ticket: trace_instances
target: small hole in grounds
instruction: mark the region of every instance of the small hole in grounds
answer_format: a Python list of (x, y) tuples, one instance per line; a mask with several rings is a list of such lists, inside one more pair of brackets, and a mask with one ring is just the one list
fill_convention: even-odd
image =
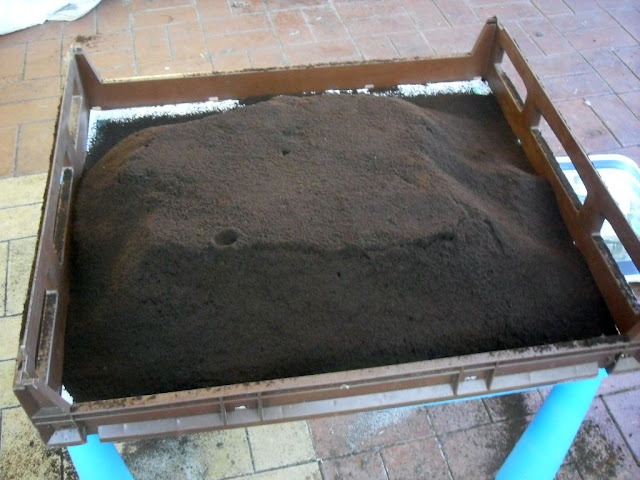
[(236, 242), (238, 238), (238, 234), (235, 230), (231, 229), (226, 229), (216, 234), (214, 238), (215, 243), (220, 246), (227, 246), (231, 245)]
[(289, 154), (290, 152), (290, 150), (288, 149), (282, 149), (282, 155), (285, 156)]

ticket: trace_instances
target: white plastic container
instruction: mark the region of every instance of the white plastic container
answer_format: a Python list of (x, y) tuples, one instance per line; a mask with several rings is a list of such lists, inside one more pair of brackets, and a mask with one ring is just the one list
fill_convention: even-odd
[[(634, 161), (624, 155), (614, 154), (602, 154), (600, 155), (590, 155), (589, 158), (637, 235), (640, 234), (640, 169)], [(605, 221), (601, 230), (601, 234), (611, 253), (628, 282), (640, 282), (640, 272), (636, 268), (609, 223)], [(585, 187), (575, 168), (568, 157), (556, 157), (557, 161), (582, 204), (586, 195)]]

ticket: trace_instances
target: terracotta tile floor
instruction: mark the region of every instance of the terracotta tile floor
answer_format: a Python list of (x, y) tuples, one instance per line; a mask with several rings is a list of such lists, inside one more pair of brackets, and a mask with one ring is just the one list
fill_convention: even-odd
[[(640, 163), (640, 3), (636, 0), (534, 0), (530, 1), (466, 0), (103, 0), (96, 9), (73, 23), (49, 23), (0, 37), (0, 346), (1, 478), (75, 478), (74, 471), (64, 451), (45, 451), (10, 391), (20, 318), (33, 252), (40, 203), (53, 139), (54, 124), (69, 47), (76, 42), (86, 50), (105, 79), (175, 73), (221, 71), (326, 62), (448, 54), (468, 50), (487, 17), (497, 14), (514, 36), (573, 131), (589, 153), (624, 153)], [(285, 424), (118, 445), (136, 478), (386, 478), (490, 478), (539, 407), (547, 390), (489, 400), (477, 400), (453, 405), (390, 410)], [(576, 479), (607, 478), (640, 479), (640, 374), (634, 372), (606, 380), (558, 477)]]

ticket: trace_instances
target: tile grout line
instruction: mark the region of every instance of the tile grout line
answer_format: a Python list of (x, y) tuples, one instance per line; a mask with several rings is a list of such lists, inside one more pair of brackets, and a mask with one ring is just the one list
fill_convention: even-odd
[[(16, 181), (20, 179), (37, 176), (40, 175), (47, 175), (47, 172), (38, 172), (36, 173), (30, 173), (23, 175), (18, 176), (20, 177), (8, 177), (0, 178), (0, 183), (1, 183), (8, 180), (15, 179)], [(25, 122), (25, 124), (43, 123), (46, 122), (53, 121), (51, 120), (36, 120), (38, 121)]]
[(448, 456), (445, 451), (443, 445), (443, 441), (440, 434), (435, 426), (430, 414), (428, 408), (424, 410), (428, 420), (428, 421), (434, 433), (434, 436), (442, 454), (445, 462), (446, 467), (451, 479), (455, 478), (452, 470)]
[[(535, 40), (529, 33), (529, 32), (522, 27), (520, 23), (520, 19), (516, 19), (515, 22), (520, 29), (535, 46), (542, 52), (545, 57), (550, 57), (547, 53)], [(551, 27), (553, 31), (561, 36), (571, 47), (574, 51), (579, 54), (579, 51), (573, 45), (555, 25), (545, 16), (543, 16), (543, 20), (546, 20)], [(559, 53), (555, 55), (560, 55), (564, 53)]]
[[(235, 17), (237, 15), (234, 15), (233, 8), (229, 2), (229, 0), (225, 0), (226, 6), (227, 6), (227, 10), (229, 14), (231, 17)], [(250, 15), (254, 13), (252, 12), (250, 12), (250, 13), (246, 15)], [(196, 4), (199, 5), (199, 3), (200, 2), (196, 1)], [(223, 18), (225, 17), (220, 17)]]
[[(305, 10), (306, 9), (302, 8), (300, 10), (300, 14), (304, 22), (304, 24), (307, 28), (315, 42), (319, 42), (318, 38), (315, 33), (313, 27), (308, 23), (308, 19), (311, 18), (311, 15), (305, 15)], [(329, 2), (332, 3), (332, 0)]]
[[(142, 31), (156, 29), (159, 27), (175, 26), (192, 23), (194, 22), (191, 20), (182, 20), (184, 21), (171, 22), (170, 24), (166, 23), (162, 23), (137, 27), (136, 30)], [(244, 14), (232, 15), (232, 18), (239, 18), (251, 16), (260, 16), (260, 13), (248, 13)], [(200, 14), (198, 6), (194, 5), (196, 16), (198, 20), (202, 20), (202, 15)], [(254, 29), (250, 30), (245, 30), (241, 32), (229, 32), (217, 35), (223, 36), (232, 33), (241, 33), (262, 29)], [(212, 21), (213, 19), (220, 20), (226, 19), (225, 17), (212, 17)], [(285, 10), (288, 12), (292, 12), (298, 10), (295, 8)]]
[[(260, 32), (273, 31), (270, 27), (263, 27), (261, 28), (255, 28), (238, 31), (234, 31), (225, 33), (219, 33), (205, 34), (205, 38), (222, 38), (231, 35), (242, 35), (250, 33)], [(303, 44), (305, 43), (309, 44), (314, 42), (302, 42)]]
[(63, 76), (66, 71), (64, 64), (66, 55), (64, 50), (65, 36), (65, 26), (63, 23), (60, 30), (60, 34), (59, 57), (58, 76)]
[(26, 79), (26, 65), (28, 53), (29, 42), (25, 40), (24, 45), (25, 45), (23, 57), (22, 67), (22, 73), (20, 76), (20, 81), (25, 81)]
[(6, 258), (5, 271), (3, 272), (5, 279), (4, 292), (3, 313), (3, 317), (7, 316), (8, 291), (9, 273), (9, 261), (10, 247), (11, 245), (9, 241), (7, 241), (7, 247)]
[(485, 398), (482, 398), (478, 400), (480, 400), (489, 418), (490, 422), (490, 424), (492, 424), (496, 423), (496, 419), (493, 418), (493, 415), (492, 415), (490, 410), (485, 402)]
[(447, 473), (449, 474), (450, 480), (454, 480), (454, 476), (448, 459), (445, 455), (444, 450), (442, 443), (440, 439), (436, 437), (436, 440), (437, 446), (441, 454), (447, 468)]
[[(290, 60), (280, 37), (271, 17), (271, 12), (266, 10), (265, 9), (265, 14), (269, 23), (271, 27), (270, 31), (272, 31), (276, 38), (281, 49), (283, 53), (286, 64), (290, 66), (291, 64)], [(251, 61), (249, 56), (246, 52), (248, 52), (245, 50), (245, 53), (251, 65)]]
[[(426, 42), (427, 40), (422, 33), (418, 27), (415, 20), (408, 10), (404, 3), (401, 3), (402, 7), (402, 11), (411, 19), (411, 23), (415, 28), (422, 39)], [(389, 33), (385, 33), (385, 36), (391, 45), (393, 49), (398, 55), (399, 59), (403, 57), (403, 55), (400, 55), (400, 51), (396, 45), (391, 38), (391, 33), (406, 33), (404, 32), (391, 32)], [(407, 30), (407, 32), (411, 32), (411, 30)], [(435, 8), (438, 8), (437, 4)]]
[[(547, 15), (540, 9), (534, 1), (530, 1), (530, 3), (533, 7), (535, 9), (541, 14), (544, 19), (547, 19)], [(549, 23), (551, 23), (550, 21)], [(519, 22), (518, 23), (519, 25)], [(524, 29), (523, 30), (524, 32)]]
[(638, 39), (623, 25), (617, 20), (617, 18), (612, 15), (609, 11), (604, 8), (601, 9), (626, 33), (633, 39), (638, 43)]
[[(462, 0), (465, 6), (478, 21), (482, 24), (486, 23), (487, 18), (482, 18), (475, 12), (474, 8), (482, 7), (482, 4), (476, 5), (470, 5), (464, 0)], [(504, 3), (515, 3), (521, 0), (509, 0), (505, 2), (504, 0), (498, 0), (492, 5), (498, 6)], [(469, 26), (474, 25), (470, 23), (466, 23), (462, 25)], [(500, 17), (501, 16), (494, 12), (494, 16)], [(527, 0), (530, 1), (532, 0)], [(504, 19), (507, 20), (509, 19)]]
[[(307, 427), (307, 430), (311, 444), (314, 456), (314, 459), (318, 467), (320, 474), (321, 480), (326, 480), (324, 474), (322, 466), (323, 462), (321, 458), (318, 456), (313, 438), (311, 426), (308, 419), (304, 419), (305, 423)], [(306, 18), (305, 21), (306, 23)]]
[[(37, 239), (37, 235), (29, 235), (29, 236), (14, 238), (0, 240), (0, 243), (5, 242), (9, 243), (12, 242), (25, 240), (30, 239)], [(5, 315), (5, 317), (15, 316), (20, 314), (18, 313), (16, 314)]]
[(606, 412), (609, 417), (620, 435), (632, 458), (640, 468), (640, 458), (636, 458), (636, 456), (626, 436), (622, 431), (620, 426), (615, 417), (611, 412), (611, 411), (606, 400), (606, 396), (601, 394), (600, 398), (604, 406)]
[(132, 49), (133, 59), (134, 76), (139, 76), (138, 63), (138, 57), (137, 50), (135, 46), (135, 32), (133, 26), (133, 14), (129, 8), (129, 4), (124, 5), (127, 9), (128, 31)]
[[(611, 91), (608, 93), (602, 93), (595, 95), (585, 95), (585, 97), (592, 96), (601, 96), (613, 94), (618, 97), (618, 94), (608, 82), (592, 64), (583, 56), (581, 52), (576, 50), (580, 57), (584, 59), (586, 63), (590, 66), (593, 71), (604, 83)], [(589, 75), (589, 73), (586, 73), (582, 75)]]
[(197, 5), (194, 3), (190, 3), (188, 4), (176, 5), (172, 6), (152, 8), (148, 9), (147, 8), (139, 10), (133, 11), (132, 10), (131, 14), (137, 14), (148, 13), (148, 12), (152, 13), (159, 12), (176, 9), (183, 9), (195, 6)]
[(495, 423), (495, 419), (494, 419), (492, 414), (485, 402), (485, 398), (481, 398), (477, 400), (479, 400), (482, 402), (484, 409), (487, 413), (491, 424)]
[[(248, 17), (258, 17), (263, 16), (259, 13), (234, 14), (230, 9), (230, 18), (225, 17), (221, 17), (215, 16), (203, 19), (198, 7), (196, 7), (196, 18), (203, 20), (208, 20), (221, 22), (224, 20), (234, 19)], [(186, 20), (182, 21), (172, 22), (169, 24), (161, 24), (149, 25), (136, 28), (141, 31), (155, 29), (159, 27), (166, 26), (174, 26), (186, 24), (193, 23), (193, 20)], [(218, 35), (224, 35), (236, 33), (242, 33), (246, 31), (259, 30), (259, 28), (256, 29), (244, 30), (240, 32), (232, 31), (220, 34)]]
[(395, 43), (389, 35), (388, 33), (386, 36), (388, 40), (391, 44), (393, 48), (400, 57), (404, 57), (403, 56), (402, 54), (401, 56), (398, 48)]
[[(566, 463), (573, 466), (574, 470), (577, 474), (579, 480), (585, 480), (585, 479), (580, 470), (578, 467), (577, 462), (573, 462), (573, 455), (572, 457), (572, 461)], [(565, 456), (565, 461), (571, 454), (571, 446), (568, 452), (567, 450), (567, 454)], [(562, 468), (563, 464), (561, 464), (558, 470), (558, 471)], [(574, 440), (575, 442), (575, 437)], [(572, 444), (573, 446), (573, 441)]]
[[(636, 78), (640, 79), (640, 76), (634, 72), (628, 64), (619, 55), (616, 49), (616, 48), (611, 49), (611, 50), (615, 57), (622, 62), (622, 63)], [(628, 48), (626, 47), (617, 47), (620, 48)], [(633, 90), (636, 91), (638, 90)]]
[[(583, 72), (560, 74), (553, 74), (547, 75), (543, 77), (538, 77), (541, 84), (546, 80), (556, 80), (562, 78), (583, 76), (584, 75), (589, 75), (593, 73), (599, 74), (591, 64), (585, 60), (585, 61), (592, 70), (592, 72)], [(584, 58), (579, 52), (575, 52), (582, 58)], [(611, 88), (607, 82), (603, 80), (608, 87)], [(538, 76), (537, 75), (534, 70), (534, 75)], [(593, 94), (587, 96), (594, 96)], [(577, 97), (570, 97), (573, 98), (579, 98)], [(594, 95), (600, 95), (599, 93)]]
[(18, 126), (16, 134), (15, 146), (14, 159), (13, 166), (12, 177), (17, 177), (18, 165), (18, 147), (21, 140), (22, 124), (18, 124)]
[[(61, 95), (52, 96), (51, 94), (47, 96), (37, 97), (32, 97), (27, 99), (17, 100), (6, 102), (0, 102), (0, 106), (20, 104), (33, 101), (51, 99), (60, 99)], [(44, 120), (40, 119), (38, 120), (30, 120), (22, 123), (34, 123), (50, 121), (53, 119), (46, 119)], [(61, 75), (55, 75), (47, 77), (41, 77), (41, 79), (55, 79), (62, 80)]]
[[(551, 97), (551, 101), (555, 104), (557, 109), (557, 104), (564, 104), (568, 102), (575, 101), (580, 101), (584, 104), (588, 106), (585, 102), (592, 98), (598, 98), (602, 97), (611, 96), (613, 92), (607, 92), (603, 93), (599, 93), (580, 96), (567, 97), (555, 98)], [(577, 138), (578, 142), (582, 144), (580, 138)], [(561, 113), (563, 119), (566, 118)], [(619, 146), (617, 149), (625, 147)], [(597, 118), (602, 122), (599, 117)]]
[(572, 9), (564, 0), (561, 0), (561, 4), (562, 3), (575, 15), (577, 12)]
[(248, 429), (247, 427), (244, 428), (245, 432), (245, 437), (247, 441), (247, 444), (250, 456), (253, 472), (255, 475), (256, 471), (255, 461), (251, 445), (251, 442), (249, 434)]
[[(598, 394), (598, 396), (603, 397), (606, 395), (614, 395), (620, 393), (626, 393), (631, 391), (640, 389), (640, 384), (634, 386), (623, 388), (619, 390), (615, 390), (615, 391), (603, 394)], [(636, 373), (640, 374), (640, 372), (634, 370), (635, 371), (627, 372), (625, 373)]]
[[(622, 142), (608, 125), (606, 121), (601, 116), (593, 107), (590, 102), (588, 103), (585, 102), (585, 104), (588, 108), (596, 117), (602, 124), (607, 130), (619, 145), (621, 149), (625, 147)], [(591, 97), (603, 97), (611, 94), (602, 94), (600, 95), (589, 96)], [(626, 106), (618, 97), (615, 93), (613, 95), (617, 98)], [(583, 101), (589, 99), (586, 96)]]
[[(445, 20), (449, 26), (449, 28), (453, 28), (454, 26), (443, 10), (440, 7), (437, 2), (437, 1), (434, 0), (433, 3), (437, 10), (440, 14)], [(477, 19), (477, 16), (470, 6), (465, 3), (467, 2), (463, 2), (464, 4), (471, 12)], [(413, 19), (413, 15), (411, 15), (412, 20), (420, 32), (420, 29)]]
[(170, 61), (175, 61), (176, 59), (174, 53), (173, 48), (169, 31), (169, 26), (164, 24), (163, 28), (165, 33), (166, 40), (169, 50), (170, 57)]
[[(307, 460), (299, 461), (295, 463), (279, 466), (273, 467), (263, 470), (253, 472), (249, 473), (245, 473), (229, 477), (225, 477), (221, 480), (233, 480), (246, 478), (264, 474), (269, 473), (276, 473), (281, 470), (289, 469), (306, 465), (313, 463), (317, 465), (318, 461), (316, 460), (309, 459)], [(18, 406), (10, 408), (16, 408), (20, 406)]]
[(610, 92), (605, 92), (603, 93), (596, 93), (587, 95), (568, 97), (555, 98), (551, 97), (552, 102), (555, 104), (561, 103), (565, 103), (578, 100), (583, 102), (592, 98), (597, 98), (609, 96), (613, 95), (618, 96), (614, 93)]
[[(520, 30), (524, 35), (531, 43), (539, 53), (535, 54), (527, 55), (521, 49), (523, 56), (528, 63), (530, 58), (544, 57), (548, 56), (544, 49), (529, 35), (518, 19), (513, 23), (515, 23), (516, 28)], [(540, 20), (535, 17), (524, 18), (526, 20)], [(546, 17), (543, 17), (543, 20), (546, 20)]]
[(383, 466), (384, 472), (387, 480), (390, 478), (388, 468), (385, 461), (384, 456), (382, 453), (382, 450), (380, 450), (376, 453), (379, 455), (381, 462)]
[[(23, 313), (19, 313), (17, 314), (2, 316), (0, 316), (0, 325), (2, 325), (2, 323), (7, 322), (11, 319), (21, 318), (22, 314)], [(16, 360), (18, 356), (12, 356), (14, 357), (0, 359), (0, 361), (3, 360)], [(0, 243), (4, 243), (5, 242), (0, 242)]]
[(330, 479), (326, 479), (324, 473), (322, 466), (323, 465), (323, 461), (320, 459), (316, 459), (316, 464), (320, 473), (320, 476), (321, 480), (328, 480)]
[[(415, 20), (413, 15), (409, 15), (413, 24), (419, 35), (423, 39), (426, 44), (432, 51), (434, 53), (437, 55), (436, 49), (430, 43), (425, 35), (423, 30), (419, 27)], [(435, 2), (434, 3), (435, 7), (441, 15), (445, 20), (449, 26), (449, 29), (454, 28), (450, 21)], [(435, 30), (445, 30), (446, 28), (441, 29), (432, 29)], [(404, 9), (404, 3), (403, 6)]]
[[(443, 433), (443, 435), (447, 435), (455, 433), (464, 432), (471, 430), (475, 428), (507, 422), (517, 417), (513, 417), (511, 418), (507, 418), (500, 420), (494, 421), (496, 422), (490, 420), (472, 425), (467, 427), (454, 429)], [(457, 403), (469, 401), (482, 400), (480, 399), (465, 397), (465, 400), (456, 400), (450, 403)], [(438, 406), (437, 404), (432, 406)]]
[(388, 448), (406, 445), (410, 443), (421, 441), (431, 438), (436, 438), (437, 434), (435, 433), (430, 435), (420, 436), (408, 439), (403, 439), (380, 445), (373, 445), (367, 448), (361, 450), (351, 451), (350, 452), (338, 455), (325, 457), (318, 457), (318, 460), (322, 461), (329, 460), (333, 460), (348, 459), (361, 454), (369, 454), (381, 451)]
[[(32, 206), (36, 205), (41, 204), (44, 202), (42, 201), (37, 201), (39, 202), (35, 202), (20, 204), (11, 205), (3, 207), (0, 207), (0, 211), (9, 210), (14, 208), (18, 208)], [(9, 177), (12, 178), (22, 178), (22, 176), (18, 177)], [(4, 241), (2, 240), (0, 240), (0, 241)]]
[[(607, 79), (602, 76), (596, 67), (589, 62), (587, 58), (583, 55), (582, 51), (574, 48), (575, 52), (579, 55), (599, 78), (610, 88), (612, 93), (618, 96), (618, 94), (608, 82)], [(616, 58), (618, 58), (631, 72), (637, 79), (637, 76), (622, 59), (617, 56), (615, 49), (604, 49), (600, 47), (597, 47), (592, 49), (584, 49), (587, 50), (597, 51), (602, 50), (607, 50), (612, 52)], [(572, 46), (574, 45), (569, 42)]]
[(95, 8), (95, 13), (96, 11), (95, 18), (95, 27), (96, 35), (99, 35), (103, 33), (100, 30), (99, 18), (102, 18), (100, 5), (98, 4)]
[[(468, 8), (472, 14), (472, 15), (476, 17), (477, 20), (481, 23), (485, 23), (486, 19), (484, 18), (480, 18), (478, 14), (475, 12), (473, 7), (472, 6), (465, 3), (465, 4)], [(503, 1), (499, 0), (499, 1), (498, 5), (499, 4), (505, 3)]]
[(211, 52), (207, 41), (207, 37), (202, 21), (202, 15), (200, 11), (199, 4), (197, 1), (194, 5), (195, 10), (201, 35), (204, 43), (206, 55), (212, 72), (214, 71), (213, 62), (213, 56)]
[(314, 443), (312, 431), (308, 418), (304, 420), (307, 428), (307, 431), (312, 447), (314, 455), (317, 461), (319, 459), (315, 446), (315, 441)]
[(131, 37), (132, 45), (132, 49), (134, 64), (134, 76), (138, 76), (139, 75), (138, 70), (138, 57), (137, 50), (135, 46), (135, 42), (136, 36), (134, 30), (130, 27), (129, 32), (129, 33)]
[(544, 404), (544, 403), (546, 399), (547, 398), (543, 397), (542, 392), (540, 390), (541, 387), (536, 387), (535, 389), (538, 394), (538, 395), (542, 402), (541, 405)]
[[(267, 28), (261, 28), (257, 29), (245, 30), (239, 32), (209, 35), (205, 38), (222, 38), (229, 35), (240, 35), (259, 32), (268, 32), (273, 30)], [(410, 33), (415, 30), (410, 29), (386, 33), (378, 33), (367, 35), (361, 35), (357, 38), (369, 38), (374, 37), (374, 38), (386, 36), (390, 34), (395, 34)], [(322, 41), (327, 42), (335, 42), (342, 39), (333, 39), (329, 40), (316, 41), (318, 40), (291, 43), (292, 46), (311, 46)], [(269, 46), (259, 46), (254, 49), (260, 49), (269, 48)]]
[(340, 22), (347, 32), (348, 36), (362, 60), (366, 59), (365, 58), (360, 49), (354, 38), (352, 33), (345, 22), (335, 5), (333, 0), (330, 0), (329, 4), (336, 15)]
[(18, 145), (20, 137), (20, 134), (21, 124), (16, 125), (16, 131), (14, 137), (14, 143), (13, 162), (13, 166), (11, 174), (11, 177), (7, 177), (10, 178), (16, 178), (17, 167), (18, 157)]
[[(249, 51), (248, 49), (243, 51), (244, 55), (248, 65), (249, 65), (249, 68), (253, 68), (249, 53)], [(241, 71), (246, 69), (242, 69), (241, 70), (237, 70), (237, 71)]]

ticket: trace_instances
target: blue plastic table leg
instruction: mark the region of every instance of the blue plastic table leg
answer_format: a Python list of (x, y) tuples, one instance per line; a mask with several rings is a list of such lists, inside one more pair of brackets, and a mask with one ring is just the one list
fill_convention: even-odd
[(554, 386), (546, 400), (498, 472), (495, 480), (553, 480), (557, 473), (588, 411), (602, 380), (608, 375), (604, 369), (600, 369), (598, 377)]
[(68, 451), (72, 461), (80, 480), (133, 480), (132, 476), (121, 457), (112, 443), (101, 443), (97, 435), (87, 435), (87, 444), (68, 447)]

